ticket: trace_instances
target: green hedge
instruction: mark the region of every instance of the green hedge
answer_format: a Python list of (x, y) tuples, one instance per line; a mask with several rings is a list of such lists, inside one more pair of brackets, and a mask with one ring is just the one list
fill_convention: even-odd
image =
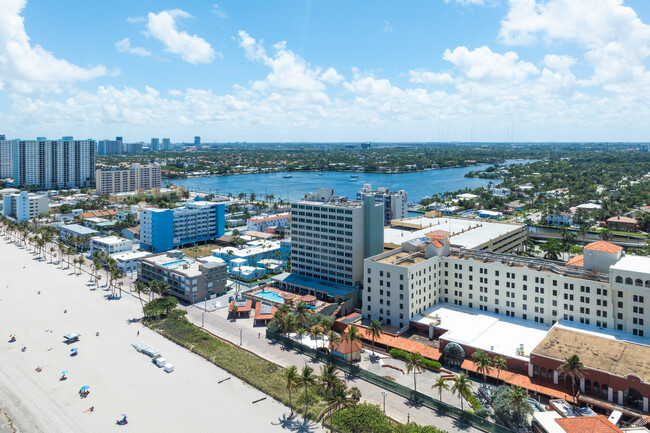
[[(406, 361), (408, 358), (409, 352), (399, 349), (392, 348), (389, 353), (392, 357), (400, 359)], [(441, 364), (439, 362), (435, 361), (425, 358), (423, 358), (423, 363), (424, 367), (434, 370), (438, 370), (441, 368)]]

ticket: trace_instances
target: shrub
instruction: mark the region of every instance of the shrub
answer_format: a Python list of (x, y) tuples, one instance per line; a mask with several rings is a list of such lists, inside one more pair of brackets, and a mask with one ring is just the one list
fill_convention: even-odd
[[(389, 353), (392, 357), (400, 359), (406, 361), (409, 354), (409, 352), (399, 349), (392, 348)], [(423, 365), (427, 368), (435, 370), (439, 370), (441, 367), (441, 363), (425, 358), (423, 360)]]

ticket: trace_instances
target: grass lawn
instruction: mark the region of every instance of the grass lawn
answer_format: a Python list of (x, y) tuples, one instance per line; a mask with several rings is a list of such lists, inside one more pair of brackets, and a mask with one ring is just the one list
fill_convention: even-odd
[(187, 256), (195, 258), (197, 257), (210, 256), (212, 255), (212, 250), (217, 248), (220, 246), (213, 244), (209, 244), (205, 245), (201, 245), (193, 247), (182, 249), (181, 251)]
[[(167, 318), (162, 320), (147, 322), (148, 326), (159, 331), (163, 335), (178, 344), (185, 347), (279, 401), (289, 407), (289, 394), (286, 388), (286, 383), (282, 376), (283, 368), (275, 364), (264, 360), (244, 350), (227, 343), (196, 327), (184, 318), (178, 319)], [(310, 392), (309, 417), (314, 420), (327, 404), (313, 393)], [(292, 393), (292, 400), (294, 404), (294, 411), (304, 413), (304, 388), (298, 386)]]

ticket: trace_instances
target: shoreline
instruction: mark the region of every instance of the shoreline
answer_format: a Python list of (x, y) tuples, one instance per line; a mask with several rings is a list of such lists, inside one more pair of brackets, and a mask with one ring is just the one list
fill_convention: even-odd
[[(58, 263), (37, 258), (33, 252), (0, 236), (0, 252), (5, 258), (6, 270), (0, 290), (0, 329), (8, 335), (16, 332), (18, 343), (0, 342), (0, 400), (3, 406), (0, 420), (5, 412), (15, 427), (9, 433), (17, 431), (33, 432), (102, 431), (112, 430), (120, 413), (128, 413), (130, 422), (137, 431), (212, 431), (216, 418), (224, 431), (242, 432), (253, 431), (283, 432), (296, 420), (287, 420), (288, 408), (237, 378), (220, 383), (229, 373), (140, 323), (141, 306), (136, 297), (128, 296), (119, 301), (106, 301), (104, 286), (95, 287), (86, 271), (76, 276), (71, 268), (61, 268)], [(131, 343), (140, 339), (157, 348), (177, 369), (172, 373), (166, 373), (153, 364), (151, 359), (132, 348)], [(79, 356), (69, 357), (70, 347), (63, 343), (61, 335), (76, 331), (83, 336), (74, 346), (79, 348)], [(80, 399), (76, 391), (83, 385), (91, 386), (91, 395), (86, 399)], [(70, 370), (69, 380), (59, 381), (61, 370)], [(96, 408), (92, 414), (85, 413), (90, 405)], [(266, 401), (250, 405), (262, 397), (267, 397)], [(42, 366), (42, 372), (34, 372), (35, 366)], [(28, 346), (25, 353), (19, 349), (24, 345)], [(311, 431), (322, 431), (316, 425)], [(240, 422), (246, 413), (246, 423)]]

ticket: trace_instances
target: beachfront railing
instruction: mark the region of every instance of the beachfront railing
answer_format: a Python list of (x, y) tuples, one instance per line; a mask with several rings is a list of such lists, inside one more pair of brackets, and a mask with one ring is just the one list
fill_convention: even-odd
[(278, 342), (327, 363), (333, 363), (343, 371), (356, 376), (385, 389), (395, 393), (412, 401), (423, 405), (449, 416), (466, 422), (477, 428), (481, 429), (490, 433), (514, 433), (510, 429), (482, 418), (470, 412), (466, 411), (434, 398), (421, 392), (416, 391), (363, 369), (342, 359), (309, 347), (287, 337), (267, 329), (266, 334), (267, 338)]

